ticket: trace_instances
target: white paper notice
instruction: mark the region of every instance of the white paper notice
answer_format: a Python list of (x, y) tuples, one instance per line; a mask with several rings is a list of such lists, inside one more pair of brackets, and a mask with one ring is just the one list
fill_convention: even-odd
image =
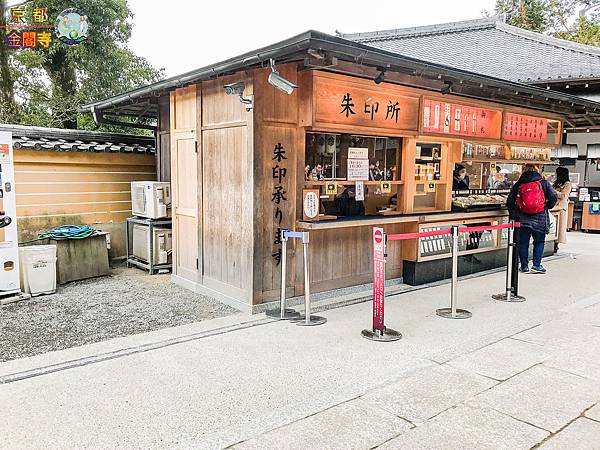
[(355, 188), (355, 200), (358, 201), (364, 201), (365, 198), (364, 193), (364, 185), (363, 181), (356, 181)]
[(348, 148), (347, 171), (347, 180), (351, 181), (360, 180), (369, 180), (369, 171), (368, 148)]
[(369, 176), (369, 163), (368, 159), (347, 159), (347, 178), (349, 181), (354, 180), (368, 180)]
[(348, 158), (351, 159), (368, 159), (368, 148), (363, 148), (351, 147), (349, 148), (348, 149)]

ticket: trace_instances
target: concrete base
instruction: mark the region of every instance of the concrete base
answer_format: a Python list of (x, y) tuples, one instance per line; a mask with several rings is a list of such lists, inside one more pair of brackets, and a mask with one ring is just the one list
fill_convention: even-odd
[(31, 295), (30, 294), (19, 292), (21, 293), (18, 293), (2, 297), (0, 297), (0, 305), (6, 305), (22, 301), (31, 299)]

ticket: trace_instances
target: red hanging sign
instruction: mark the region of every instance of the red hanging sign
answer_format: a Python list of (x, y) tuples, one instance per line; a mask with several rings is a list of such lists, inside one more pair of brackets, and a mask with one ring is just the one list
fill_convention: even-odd
[(374, 227), (373, 230), (373, 259), (374, 271), (373, 294), (373, 330), (380, 330), (381, 334), (385, 331), (384, 321), (385, 273), (385, 242), (383, 229)]
[(487, 138), (496, 139), (500, 139), (501, 131), (502, 113), (500, 111), (470, 106), (450, 103), (429, 99), (424, 99), (423, 104), (423, 132), (450, 135)]
[(509, 141), (536, 142), (545, 143), (547, 139), (548, 119), (511, 113), (506, 113), (504, 123), (504, 138)]

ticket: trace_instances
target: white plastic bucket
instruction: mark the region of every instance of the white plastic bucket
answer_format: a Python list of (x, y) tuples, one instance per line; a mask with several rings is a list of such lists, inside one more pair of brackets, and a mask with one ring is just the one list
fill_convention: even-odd
[(21, 287), (24, 292), (29, 293), (33, 296), (52, 293), (56, 291), (56, 245), (32, 245), (34, 246), (19, 247), (20, 259)]

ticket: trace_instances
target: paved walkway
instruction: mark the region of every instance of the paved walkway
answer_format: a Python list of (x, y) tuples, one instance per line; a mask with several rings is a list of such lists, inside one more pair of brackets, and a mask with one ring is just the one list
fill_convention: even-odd
[[(360, 338), (360, 330), (370, 325), (370, 303), (363, 303), (320, 313), (330, 320), (324, 326), (309, 328), (239, 315), (85, 346), (0, 364), (0, 448), (266, 448), (503, 449), (600, 449), (600, 291), (597, 284), (600, 265), (600, 235), (571, 235), (572, 243), (564, 248), (566, 257), (547, 262), (548, 274), (522, 276), (521, 291), (529, 301), (519, 304), (496, 303), (488, 296), (501, 290), (505, 276), (500, 273), (462, 281), (460, 287), (461, 306), (473, 311), (473, 319), (452, 321), (435, 316), (434, 309), (447, 304), (449, 286), (439, 286), (387, 299), (387, 325), (402, 331), (405, 339), (394, 343), (376, 343)], [(577, 250), (576, 258), (569, 257), (570, 249)]]

